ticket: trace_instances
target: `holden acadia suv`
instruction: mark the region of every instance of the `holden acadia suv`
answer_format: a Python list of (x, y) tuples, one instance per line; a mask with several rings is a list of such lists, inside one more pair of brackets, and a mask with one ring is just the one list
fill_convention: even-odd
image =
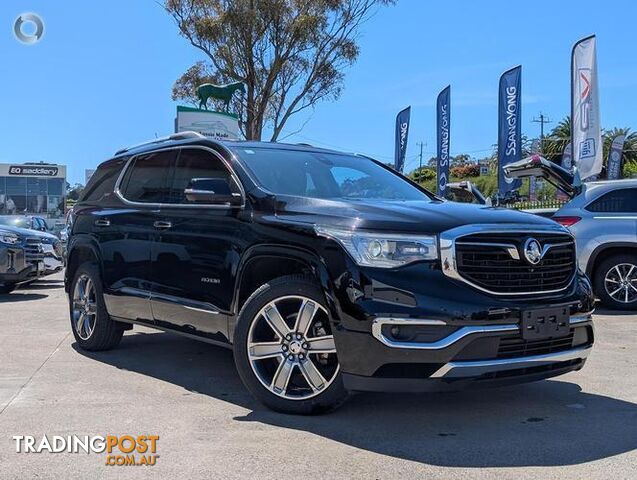
[(175, 332), (232, 348), (239, 376), (255, 397), (274, 410), (292, 413), (315, 413), (336, 407), (353, 391), (424, 391), (537, 380), (581, 369), (593, 345), (591, 284), (577, 267), (574, 240), (567, 230), (551, 220), (520, 212), (444, 201), (373, 159), (305, 146), (249, 142), (216, 142), (189, 131), (120, 151), (97, 169), (70, 217), (66, 288), (69, 295), (71, 325), (78, 346), (89, 351), (113, 348), (134, 324)]

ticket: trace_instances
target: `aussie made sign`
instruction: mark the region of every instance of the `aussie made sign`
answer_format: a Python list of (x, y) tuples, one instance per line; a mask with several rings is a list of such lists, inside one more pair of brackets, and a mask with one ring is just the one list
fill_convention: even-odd
[(209, 111), (188, 107), (178, 106), (175, 129), (177, 133), (185, 131), (194, 131), (208, 137), (218, 140), (226, 140), (235, 141), (239, 139), (239, 131), (238, 116), (222, 112)]

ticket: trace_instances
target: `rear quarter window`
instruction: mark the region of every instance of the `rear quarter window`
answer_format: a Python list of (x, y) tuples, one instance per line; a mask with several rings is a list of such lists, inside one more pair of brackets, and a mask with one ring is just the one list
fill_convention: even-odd
[(592, 212), (609, 213), (637, 213), (637, 188), (629, 188), (625, 189), (621, 189), (608, 192), (592, 202), (585, 209)]
[(106, 162), (100, 165), (93, 175), (84, 189), (81, 201), (90, 202), (98, 202), (114, 192), (115, 184), (127, 159), (125, 158), (118, 158)]

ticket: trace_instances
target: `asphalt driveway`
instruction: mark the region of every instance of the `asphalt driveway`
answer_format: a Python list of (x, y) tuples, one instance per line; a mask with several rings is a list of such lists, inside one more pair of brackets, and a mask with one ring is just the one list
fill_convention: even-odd
[[(77, 350), (70, 330), (65, 297), (60, 274), (0, 298), (0, 478), (244, 478), (497, 478), (637, 478), (637, 314), (602, 311), (595, 315), (597, 342), (584, 370), (551, 380), (522, 386), (458, 393), (419, 395), (360, 394), (355, 396), (338, 412), (318, 417), (293, 417), (270, 412), (252, 399), (239, 381), (228, 350), (165, 333), (139, 328), (127, 333), (118, 349), (91, 355)], [(104, 454), (40, 453), (16, 453), (13, 435), (159, 435), (157, 466), (105, 466)]]

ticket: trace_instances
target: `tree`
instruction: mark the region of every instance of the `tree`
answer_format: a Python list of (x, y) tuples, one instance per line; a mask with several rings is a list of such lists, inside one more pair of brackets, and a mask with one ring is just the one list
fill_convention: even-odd
[(561, 157), (567, 144), (571, 141), (571, 123), (570, 116), (567, 116), (563, 119), (562, 119), (544, 140), (542, 144), (542, 148), (543, 156), (552, 161), (557, 163), (561, 163)]
[(78, 200), (84, 188), (84, 185), (77, 183), (73, 186), (71, 186), (67, 181), (66, 185), (67, 195), (66, 193), (66, 198), (70, 200)]
[(195, 89), (198, 84), (208, 82), (219, 84), (240, 81), (246, 84), (246, 95), (234, 97), (232, 106), (239, 114), (241, 130), (247, 139), (260, 140), (265, 126), (272, 128), (271, 141), (276, 141), (290, 118), (297, 113), (311, 109), (321, 100), (336, 100), (342, 92), (345, 69), (355, 62), (359, 54), (358, 36), (360, 26), (382, 5), (393, 4), (396, 0), (166, 0), (165, 9), (175, 20), (181, 35), (206, 56), (206, 61), (200, 61), (188, 69), (175, 83), (172, 94), (173, 100), (184, 99), (196, 104)]

